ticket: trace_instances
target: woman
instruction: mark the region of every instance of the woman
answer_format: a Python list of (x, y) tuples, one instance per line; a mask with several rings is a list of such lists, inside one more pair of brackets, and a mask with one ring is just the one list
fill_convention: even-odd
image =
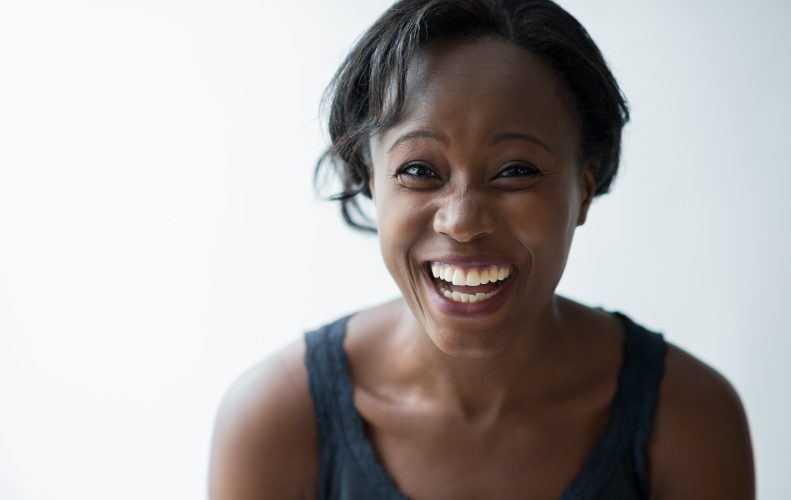
[(382, 256), (402, 295), (393, 301), (335, 321), (260, 364), (234, 384), (219, 411), (212, 459), (211, 494), (212, 499), (282, 498), (549, 499), (747, 499), (755, 497), (749, 430), (739, 398), (728, 382), (714, 370), (623, 315), (587, 307), (555, 294), (576, 227), (584, 223), (593, 197), (607, 192), (618, 167), (621, 130), (628, 117), (626, 104), (598, 49), (575, 19), (549, 0), (404, 0), (391, 7), (359, 41), (334, 78), (329, 125), (333, 144), (319, 167), (334, 167), (346, 187), (340, 198), (344, 219), (356, 228), (370, 229), (357, 202), (360, 196), (373, 199)]

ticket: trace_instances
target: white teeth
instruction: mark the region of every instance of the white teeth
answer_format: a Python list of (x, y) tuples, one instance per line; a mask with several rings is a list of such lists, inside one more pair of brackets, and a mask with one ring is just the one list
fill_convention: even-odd
[(456, 302), (467, 303), (471, 303), (482, 302), (487, 300), (499, 292), (497, 291), (486, 293), (468, 294), (457, 292), (451, 292), (446, 290), (442, 292), (444, 296)]
[(431, 272), (434, 278), (437, 278), (455, 285), (472, 286), (476, 286), (503, 280), (510, 276), (511, 270), (509, 266), (495, 266), (495, 265), (466, 269), (437, 262), (431, 263)]
[(482, 302), (490, 298), (499, 292), (499, 289), (489, 293), (485, 293), (467, 294), (456, 291), (452, 291), (445, 288), (441, 283), (439, 287), (441, 293), (447, 298), (456, 302), (467, 303), (471, 303)]

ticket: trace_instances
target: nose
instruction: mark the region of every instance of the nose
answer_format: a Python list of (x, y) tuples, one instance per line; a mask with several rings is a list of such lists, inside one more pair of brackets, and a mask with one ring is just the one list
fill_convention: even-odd
[(496, 218), (485, 200), (471, 193), (459, 193), (444, 198), (434, 216), (433, 225), (435, 232), (445, 235), (459, 242), (470, 242), (481, 238), (494, 232), (496, 224)]

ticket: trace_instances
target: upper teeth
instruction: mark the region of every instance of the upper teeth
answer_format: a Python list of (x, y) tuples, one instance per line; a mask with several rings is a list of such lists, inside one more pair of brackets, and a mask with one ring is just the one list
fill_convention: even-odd
[(505, 280), (511, 273), (511, 268), (508, 266), (500, 266), (494, 265), (465, 268), (459, 267), (438, 262), (431, 263), (431, 270), (434, 278), (438, 278), (456, 285), (476, 286), (493, 282)]

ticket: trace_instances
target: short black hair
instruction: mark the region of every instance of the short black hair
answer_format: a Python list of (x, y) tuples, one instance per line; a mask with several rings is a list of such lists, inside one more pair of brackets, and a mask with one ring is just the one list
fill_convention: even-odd
[(619, 166), (622, 128), (629, 120), (628, 104), (600, 51), (582, 25), (570, 14), (550, 0), (401, 0), (392, 5), (358, 40), (333, 77), (325, 97), (330, 106), (328, 123), (331, 145), (317, 163), (313, 181), (318, 190), (327, 173), (340, 181), (343, 190), (329, 198), (340, 202), (343, 219), (354, 229), (376, 232), (375, 225), (359, 204), (361, 195), (370, 199), (368, 145), (371, 136), (394, 122), (403, 108), (408, 66), (416, 53), (430, 42), (440, 39), (470, 39), (492, 37), (516, 44), (536, 55), (553, 69), (565, 84), (580, 121), (583, 159), (595, 162), (596, 196), (608, 192)]

